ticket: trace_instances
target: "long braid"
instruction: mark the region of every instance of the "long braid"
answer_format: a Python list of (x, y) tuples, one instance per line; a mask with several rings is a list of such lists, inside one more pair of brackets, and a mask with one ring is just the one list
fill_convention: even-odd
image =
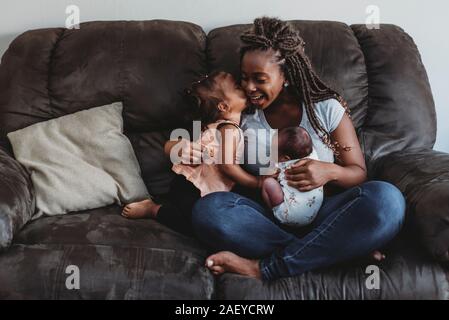
[(310, 92), (311, 92), (310, 83), (310, 79), (307, 74), (304, 67), (301, 67), (300, 62), (295, 59), (295, 57), (292, 57), (292, 65), (299, 70), (300, 76), (300, 83), (295, 83), (295, 79), (291, 74), (289, 78), (292, 78), (294, 85), (294, 89), (301, 88), (301, 92), (300, 96), (302, 96), (306, 106), (306, 111), (307, 115), (311, 122), (312, 126), (325, 144), (329, 146), (334, 152), (339, 150), (334, 150), (334, 146), (331, 142), (330, 135), (323, 126), (320, 120), (316, 115), (312, 98)]
[(318, 102), (332, 98), (336, 99), (344, 108), (346, 113), (350, 116), (350, 111), (344, 98), (338, 93), (323, 82), (315, 72), (312, 67), (311, 63), (304, 50), (305, 43), (297, 31), (287, 23), (275, 18), (262, 17), (255, 19), (253, 28), (241, 35), (241, 39), (244, 44), (241, 50), (241, 58), (248, 51), (273, 49), (276, 53), (276, 58), (284, 73), (284, 74), (298, 96), (304, 102), (306, 112), (313, 128), (325, 145), (327, 145), (334, 153), (337, 158), (339, 154), (339, 143), (336, 141), (332, 141), (330, 133), (326, 130), (317, 115), (315, 109), (314, 104)]

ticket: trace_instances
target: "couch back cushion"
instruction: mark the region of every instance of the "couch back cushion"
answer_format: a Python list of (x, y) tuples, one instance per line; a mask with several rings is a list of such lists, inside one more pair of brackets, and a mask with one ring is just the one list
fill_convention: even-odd
[(160, 193), (166, 191), (171, 176), (169, 164), (162, 153), (162, 145), (172, 129), (182, 124), (183, 116), (186, 111), (181, 100), (182, 91), (201, 75), (206, 73), (205, 45), (207, 40), (200, 26), (185, 22), (154, 20), (140, 22), (134, 21), (92, 22), (82, 23), (79, 29), (52, 28), (26, 32), (14, 40), (3, 57), (0, 69), (0, 146), (9, 149), (8, 142), (5, 138), (7, 133), (36, 123), (79, 111), (94, 106), (100, 106), (116, 101), (123, 101), (123, 113), (125, 133), (132, 143), (142, 169), (142, 174), (150, 193)]
[[(182, 91), (201, 75), (216, 69), (224, 69), (239, 76), (239, 35), (252, 25), (235, 25), (212, 30), (207, 37), (199, 26), (185, 22), (153, 20), (149, 21), (107, 21), (82, 23), (79, 30), (56, 28), (28, 31), (14, 40), (3, 57), (0, 66), (0, 147), (8, 148), (7, 133), (41, 121), (47, 120), (94, 106), (104, 105), (116, 101), (123, 101), (125, 133), (132, 143), (142, 169), (142, 174), (150, 193), (165, 192), (172, 176), (169, 164), (162, 151), (163, 142), (168, 139), (170, 131), (181, 124), (185, 110), (181, 98)], [(412, 148), (432, 148), (436, 133), (435, 109), (426, 73), (413, 40), (401, 28), (382, 24), (378, 30), (369, 30), (363, 25), (348, 26), (342, 23), (326, 21), (291, 21), (306, 41), (306, 50), (316, 71), (326, 83), (341, 93), (349, 103), (353, 119), (368, 165), (375, 159), (390, 152)]]
[[(299, 31), (306, 43), (305, 50), (319, 76), (331, 87), (341, 93), (348, 103), (361, 145), (369, 166), (374, 159), (391, 152), (409, 148), (432, 148), (436, 134), (435, 109), (427, 76), (418, 51), (412, 39), (400, 28), (392, 25), (381, 25), (379, 29), (367, 29), (365, 25), (354, 25), (350, 27), (340, 22), (322, 21), (302, 21), (296, 20), (291, 22)], [(241, 45), (239, 38), (241, 33), (251, 27), (250, 23), (213, 29), (208, 35), (207, 54), (211, 69), (226, 69), (239, 76), (239, 49)]]

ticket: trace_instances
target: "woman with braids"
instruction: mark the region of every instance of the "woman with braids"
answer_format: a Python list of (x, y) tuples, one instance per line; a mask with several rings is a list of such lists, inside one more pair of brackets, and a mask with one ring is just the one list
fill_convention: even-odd
[[(192, 214), (192, 223), (196, 236), (216, 252), (206, 259), (206, 265), (215, 275), (231, 272), (267, 280), (296, 275), (375, 252), (378, 259), (383, 256), (375, 250), (389, 242), (399, 231), (404, 220), (405, 202), (400, 190), (388, 183), (379, 181), (367, 181), (366, 166), (347, 106), (341, 95), (327, 86), (312, 69), (311, 64), (304, 51), (304, 42), (296, 30), (281, 20), (263, 17), (255, 20), (253, 28), (241, 36), (243, 44), (241, 51), (241, 85), (251, 103), (256, 109), (254, 113), (245, 115), (240, 126), (245, 132), (247, 140), (245, 146), (246, 160), (269, 148), (270, 139), (259, 139), (255, 138), (257, 130), (281, 129), (294, 126), (301, 126), (307, 130), (320, 160), (302, 159), (285, 172), (290, 185), (302, 191), (307, 191), (324, 186), (326, 190), (333, 186), (345, 190), (335, 195), (325, 194), (323, 204), (315, 219), (306, 232), (300, 234), (276, 223), (266, 208), (243, 192), (220, 192), (210, 193), (196, 202)], [(260, 174), (263, 165), (260, 160), (246, 165), (244, 169), (253, 174)]]

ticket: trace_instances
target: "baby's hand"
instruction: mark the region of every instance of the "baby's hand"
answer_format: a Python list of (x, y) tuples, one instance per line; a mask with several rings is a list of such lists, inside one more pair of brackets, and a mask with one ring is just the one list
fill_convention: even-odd
[(274, 173), (271, 175), (269, 176), (277, 180), (281, 171), (280, 168), (276, 168)]

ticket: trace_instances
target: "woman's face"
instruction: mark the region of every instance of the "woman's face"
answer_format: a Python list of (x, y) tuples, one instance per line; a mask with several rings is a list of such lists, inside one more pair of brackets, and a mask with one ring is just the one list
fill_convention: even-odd
[(285, 79), (284, 75), (276, 59), (275, 51), (271, 49), (266, 51), (258, 50), (250, 51), (244, 54), (241, 63), (241, 85), (245, 92), (251, 104), (258, 108), (263, 109), (267, 108), (279, 95), (282, 92)]

